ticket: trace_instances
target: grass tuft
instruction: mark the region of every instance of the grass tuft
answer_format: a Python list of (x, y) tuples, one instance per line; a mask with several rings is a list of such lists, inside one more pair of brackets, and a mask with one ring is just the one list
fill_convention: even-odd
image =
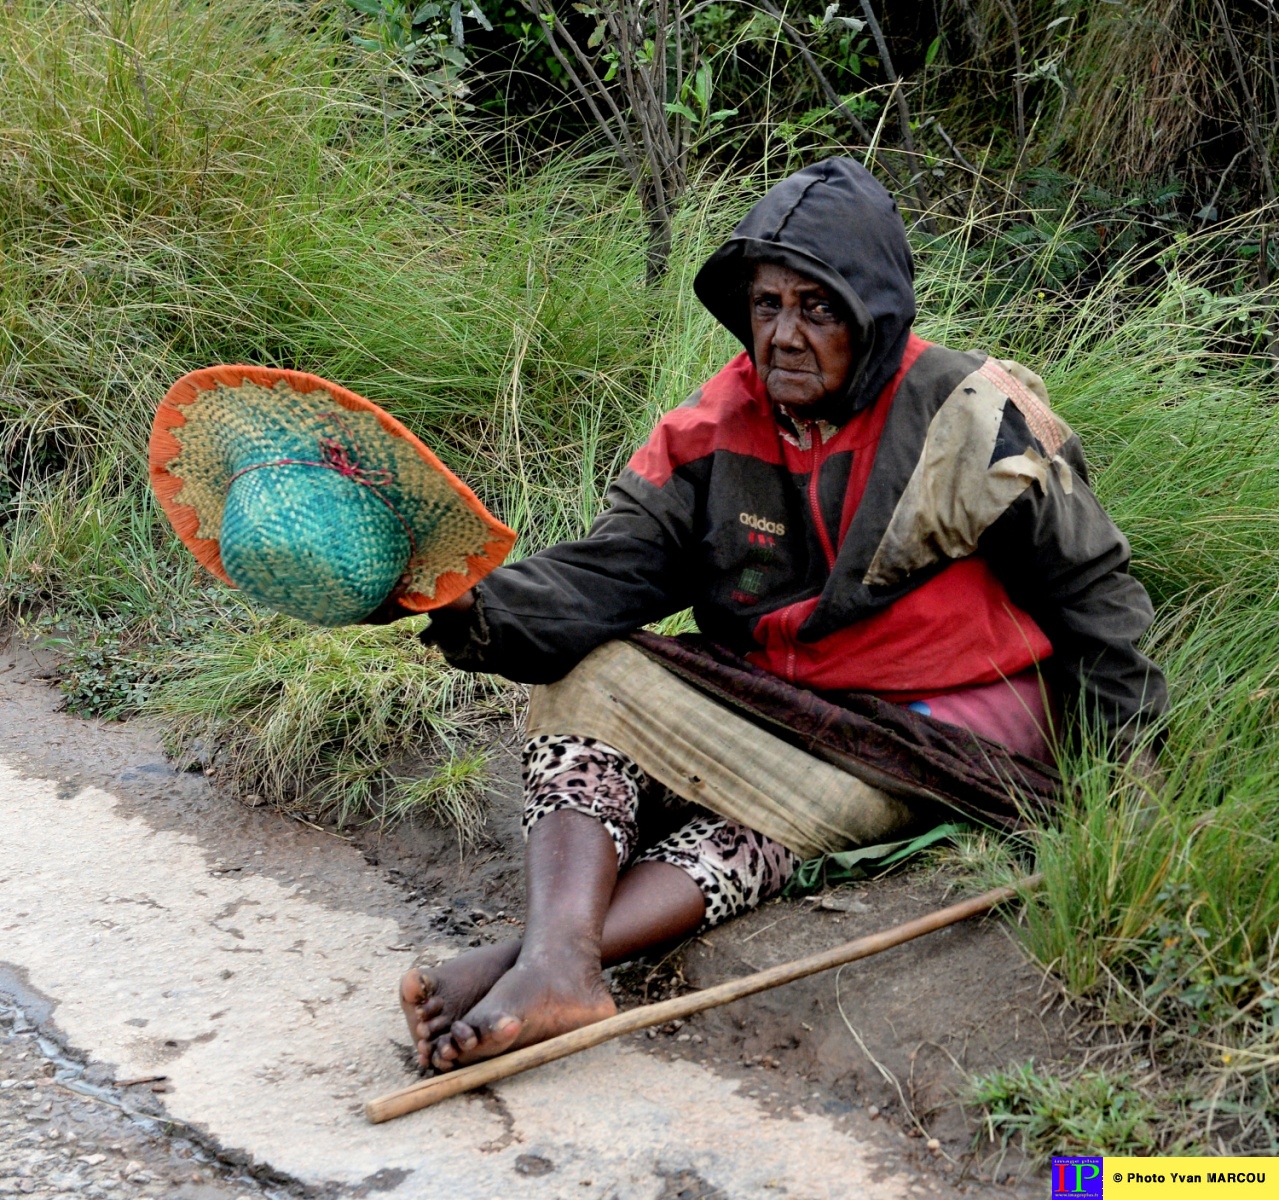
[(1016, 1138), (1028, 1154), (1041, 1161), (1052, 1155), (1091, 1155), (1104, 1146), (1108, 1155), (1141, 1156), (1168, 1151), (1160, 1145), (1156, 1132), (1158, 1113), (1156, 1106), (1133, 1078), (1097, 1070), (1077, 1071), (1066, 1077), (1038, 1072), (1033, 1060), (1006, 1070), (997, 1070), (972, 1078), (964, 1100), (981, 1109), (983, 1132), (990, 1143), (1005, 1147)]
[[(458, 740), (509, 710), (516, 692), (498, 681), (453, 670), (417, 639), (413, 621), (386, 627), (319, 631), (282, 616), (256, 618), (247, 613), (216, 626), (197, 643), (177, 650), (158, 667), (148, 708), (168, 721), (171, 748), (180, 762), (204, 762), (246, 798), (343, 824), (372, 815), (390, 819), (425, 811), (455, 826), (464, 838), (473, 838), (482, 820), (483, 757), (454, 751)], [(404, 784), (402, 777), (440, 755), (447, 760), (416, 784)]]
[(424, 777), (398, 780), (378, 814), (381, 819), (391, 822), (428, 816), (457, 830), (462, 850), (476, 843), (485, 820), (484, 799), (489, 773), (490, 754), (483, 748), (473, 748), (451, 756)]

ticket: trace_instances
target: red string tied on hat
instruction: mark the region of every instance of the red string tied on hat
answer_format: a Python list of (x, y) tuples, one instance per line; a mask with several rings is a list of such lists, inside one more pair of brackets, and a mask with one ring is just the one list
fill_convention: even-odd
[[(357, 482), (375, 488), (386, 486), (394, 481), (394, 473), (386, 469), (370, 469), (363, 467), (342, 442), (336, 438), (321, 435), (318, 440), (324, 463), (315, 465), (324, 465)], [(359, 453), (358, 446), (352, 446), (355, 454)]]
[(355, 483), (368, 488), (389, 510), (398, 520), (406, 535), (409, 545), (411, 559), (416, 553), (416, 545), (411, 528), (386, 494), (381, 489), (395, 482), (395, 472), (384, 468), (366, 468), (360, 462), (360, 448), (347, 424), (339, 414), (331, 412), (322, 416), (337, 426), (342, 438), (322, 434), (316, 437), (322, 461), (283, 458), (249, 465), (234, 473), (227, 481), (227, 487), (241, 476), (249, 472), (267, 467), (287, 465), (309, 466), (332, 470)]

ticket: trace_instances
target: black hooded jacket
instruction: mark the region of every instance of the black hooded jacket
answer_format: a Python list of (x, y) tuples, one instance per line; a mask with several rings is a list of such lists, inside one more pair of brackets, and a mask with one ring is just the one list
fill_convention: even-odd
[(756, 263), (769, 262), (787, 266), (821, 283), (841, 301), (861, 352), (836, 410), (822, 414), (839, 423), (874, 400), (899, 366), (916, 312), (913, 262), (903, 222), (894, 200), (866, 169), (850, 159), (830, 159), (800, 171), (775, 186), (747, 215), (730, 238), (700, 269), (693, 288), (705, 307), (752, 352), (753, 347), (747, 293)]
[[(921, 681), (893, 678), (893, 645), (862, 636), (883, 613), (907, 614), (898, 632), (921, 620), (944, 641), (956, 629), (1003, 626), (968, 653), (939, 658), (935, 692), (999, 678), (1043, 659), (1068, 702), (1077, 695), (1114, 730), (1127, 736), (1166, 705), (1163, 675), (1135, 646), (1154, 615), (1143, 587), (1128, 574), (1129, 546), (1090, 491), (1079, 439), (1049, 408), (1041, 379), (1018, 364), (924, 343), (909, 331), (915, 314), (912, 261), (901, 217), (887, 192), (859, 164), (838, 158), (805, 169), (772, 188), (703, 267), (695, 282), (698, 297), (748, 349), (663, 420), (610, 489), (607, 507), (586, 536), (497, 569), (478, 585), (473, 609), (437, 612), (426, 634), (454, 665), (532, 683), (557, 681), (596, 646), (691, 605), (702, 633), (794, 682), (824, 690), (855, 687), (892, 696), (927, 692)], [(812, 424), (793, 424), (772, 409), (752, 363), (746, 288), (757, 261), (781, 262), (822, 283), (843, 303), (859, 348), (848, 391)], [(883, 681), (858, 675), (861, 660), (887, 664)]]

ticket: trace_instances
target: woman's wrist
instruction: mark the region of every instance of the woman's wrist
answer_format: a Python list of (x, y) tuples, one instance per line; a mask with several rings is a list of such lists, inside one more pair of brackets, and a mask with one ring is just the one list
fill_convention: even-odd
[(401, 605), (393, 594), (387, 597), (376, 609), (365, 617), (360, 623), (368, 625), (386, 625), (413, 614)]

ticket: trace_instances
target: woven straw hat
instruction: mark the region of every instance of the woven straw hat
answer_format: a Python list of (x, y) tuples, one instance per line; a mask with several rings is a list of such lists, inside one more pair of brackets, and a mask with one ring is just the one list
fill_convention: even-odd
[(472, 492), (399, 422), (367, 399), (307, 373), (248, 366), (218, 366), (186, 374), (169, 389), (154, 418), (150, 444), (150, 475), (155, 492), (179, 536), (209, 571), (270, 607), (316, 625), (335, 626), (361, 621), (392, 595), (409, 611), (428, 611), (458, 597), (504, 560), (516, 534), (490, 515)]

